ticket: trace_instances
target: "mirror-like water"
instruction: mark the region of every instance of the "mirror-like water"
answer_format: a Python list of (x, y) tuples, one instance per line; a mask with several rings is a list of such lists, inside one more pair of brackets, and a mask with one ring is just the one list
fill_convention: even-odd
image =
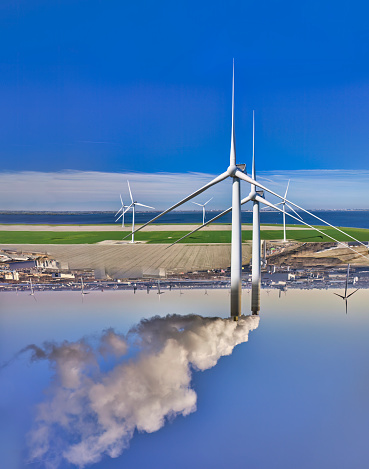
[[(229, 298), (226, 290), (187, 291), (182, 296), (176, 290), (159, 295), (142, 291), (92, 292), (84, 297), (83, 304), (79, 292), (44, 292), (39, 294), (36, 301), (26, 293), (3, 293), (0, 298), (0, 361), (2, 365), (0, 395), (0, 442), (3, 465), (8, 468), (39, 467), (72, 467), (90, 462), (94, 468), (199, 467), (223, 468), (229, 466), (243, 468), (329, 467), (340, 468), (365, 467), (369, 454), (366, 441), (369, 412), (369, 368), (367, 364), (369, 324), (366, 289), (351, 297), (347, 316), (343, 302), (329, 291), (289, 291), (278, 299), (278, 291), (262, 292), (262, 310), (260, 318), (245, 317), (238, 325), (228, 319)], [(245, 315), (250, 301), (248, 293), (244, 292)]]

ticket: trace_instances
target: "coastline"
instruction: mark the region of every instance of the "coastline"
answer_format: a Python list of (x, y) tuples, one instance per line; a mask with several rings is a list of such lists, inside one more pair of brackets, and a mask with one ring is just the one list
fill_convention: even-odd
[[(130, 231), (129, 225), (123, 229), (120, 225), (107, 225), (97, 224), (93, 225), (77, 224), (50, 225), (48, 224), (0, 224), (0, 231), (32, 231), (65, 232), (116, 232), (129, 233)], [(191, 231), (202, 225), (200, 224), (178, 224), (151, 224), (144, 228), (146, 232), (175, 231)], [(231, 231), (231, 224), (227, 223), (223, 224), (212, 224), (203, 228), (204, 231)], [(261, 225), (261, 230), (279, 230), (283, 229), (283, 225)], [(310, 229), (299, 225), (287, 225), (287, 227), (291, 227), (295, 230), (308, 230)], [(242, 230), (252, 231), (252, 224), (242, 224)], [(137, 224), (136, 229), (142, 226), (142, 224)]]

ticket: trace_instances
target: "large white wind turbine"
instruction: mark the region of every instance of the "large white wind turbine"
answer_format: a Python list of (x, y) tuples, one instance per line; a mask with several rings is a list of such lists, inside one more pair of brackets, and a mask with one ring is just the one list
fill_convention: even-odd
[(135, 206), (139, 206), (147, 208), (154, 209), (154, 207), (149, 206), (139, 203), (136, 201), (134, 201), (131, 190), (130, 185), (128, 180), (127, 179), (128, 187), (129, 191), (131, 200), (131, 204), (124, 210), (123, 211), (121, 215), (117, 220), (122, 216), (124, 218), (124, 214), (129, 211), (128, 210), (132, 208), (132, 238), (131, 242), (133, 243), (134, 242), (135, 224)]
[(232, 234), (231, 257), (231, 316), (237, 319), (241, 314), (241, 286), (242, 258), (241, 220), (241, 206), (240, 183), (240, 176), (241, 174), (248, 178), (247, 182), (255, 182), (240, 170), (239, 167), (244, 168), (246, 165), (236, 165), (236, 158), (235, 130), (234, 117), (234, 62), (233, 65), (232, 92), (232, 124), (231, 135), (230, 164), (226, 171), (218, 176), (198, 190), (183, 199), (154, 218), (137, 229), (137, 232), (149, 224), (155, 221), (160, 217), (171, 211), (205, 191), (207, 189), (229, 177), (232, 177)]
[[(230, 163), (227, 170), (199, 189), (178, 202), (135, 230), (132, 230), (132, 235), (157, 219), (192, 199), (206, 190), (229, 177), (232, 177), (232, 207), (226, 210), (194, 230), (185, 237), (208, 225), (232, 210), (231, 272), (231, 316), (237, 319), (241, 314), (241, 291), (242, 253), (241, 222), (241, 205), (249, 201), (253, 201), (253, 228), (252, 251), (252, 284), (251, 307), (252, 312), (256, 315), (260, 308), (261, 255), (260, 250), (260, 203), (267, 205), (301, 222), (301, 220), (264, 199), (264, 190), (280, 199), (286, 204), (292, 205), (296, 208), (305, 212), (356, 241), (356, 239), (308, 211), (290, 201), (285, 197), (278, 194), (256, 181), (254, 145), (254, 131), (255, 127), (253, 118), (253, 153), (252, 178), (243, 171), (245, 165), (236, 164), (235, 126), (234, 121), (234, 63), (233, 66), (232, 93), (232, 123), (230, 157)], [(240, 184), (241, 180), (248, 182), (252, 186), (249, 195), (241, 201)], [(332, 236), (322, 233), (336, 241)], [(314, 229), (312, 226), (302, 221), (306, 225)], [(362, 255), (353, 249), (357, 254)]]
[(205, 222), (205, 207), (213, 198), (212, 196), (212, 198), (208, 200), (208, 201), (203, 204), (200, 204), (196, 202), (192, 202), (192, 203), (197, 205), (201, 207), (202, 207), (203, 217), (203, 225)]
[(115, 216), (117, 216), (122, 210), (122, 214), (114, 221), (116, 222), (120, 219), (118, 218), (122, 218), (122, 227), (125, 227), (124, 220), (125, 209), (129, 207), (125, 205), (122, 198), (121, 194), (120, 193), (121, 208), (116, 212)]

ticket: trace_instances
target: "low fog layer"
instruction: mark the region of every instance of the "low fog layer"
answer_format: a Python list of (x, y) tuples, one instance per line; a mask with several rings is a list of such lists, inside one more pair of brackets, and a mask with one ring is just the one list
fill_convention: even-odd
[(258, 327), (260, 317), (244, 316), (237, 322), (227, 319), (172, 315), (163, 318), (157, 317), (143, 321), (123, 336), (111, 329), (104, 332), (97, 341), (84, 339), (77, 342), (65, 342), (61, 344), (45, 343), (42, 348), (31, 344), (23, 351), (31, 351), (31, 361), (47, 360), (54, 374), (44, 402), (38, 405), (36, 421), (28, 436), (30, 461), (43, 461), (46, 467), (56, 467), (64, 460), (80, 467), (97, 462), (105, 455), (117, 457), (127, 448), (135, 431), (151, 433), (160, 429), (167, 419), (180, 415), (186, 416), (196, 410), (197, 395), (191, 386), (192, 371), (205, 370), (215, 366), (220, 357), (231, 354), (235, 346), (248, 340), (249, 332)]

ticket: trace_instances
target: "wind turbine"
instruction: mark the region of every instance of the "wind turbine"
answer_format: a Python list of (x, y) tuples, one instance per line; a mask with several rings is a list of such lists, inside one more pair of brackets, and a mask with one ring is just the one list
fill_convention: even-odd
[[(245, 165), (236, 165), (236, 151), (235, 136), (234, 113), (234, 61), (233, 63), (232, 94), (232, 121), (231, 136), (230, 163), (227, 170), (199, 189), (183, 199), (154, 218), (137, 229), (136, 232), (140, 230), (157, 219), (195, 197), (214, 185), (230, 177), (232, 178), (232, 235), (231, 258), (231, 316), (237, 319), (241, 314), (241, 283), (242, 261), (241, 217), (241, 202), (240, 185), (241, 175), (245, 176), (247, 182), (255, 182), (239, 170), (239, 166), (244, 169)], [(206, 226), (204, 223), (201, 227)]]
[(115, 215), (116, 217), (122, 210), (122, 214), (114, 221), (117, 222), (122, 216), (122, 227), (124, 227), (125, 226), (124, 221), (124, 213), (125, 213), (124, 209), (128, 207), (128, 206), (125, 205), (122, 199), (121, 193), (120, 195), (121, 207), (117, 212)]
[(81, 295), (82, 301), (83, 303), (83, 299), (84, 295), (86, 295), (90, 292), (85, 292), (84, 288), (84, 284), (82, 276), (81, 278)]
[(160, 295), (164, 294), (166, 292), (162, 292), (160, 288), (160, 279), (158, 279), (158, 290), (157, 295), (159, 295), (159, 301), (160, 299)]
[(337, 297), (338, 296), (344, 300), (345, 300), (346, 312), (347, 315), (347, 302), (348, 298), (358, 291), (358, 289), (354, 290), (353, 292), (348, 295), (347, 294), (348, 285), (349, 275), (350, 264), (348, 264), (346, 280), (345, 287), (345, 291), (344, 296), (334, 293)]
[[(132, 239), (135, 232), (139, 231), (154, 221), (192, 199), (211, 187), (228, 178), (232, 178), (232, 206), (175, 242), (174, 244), (232, 211), (231, 271), (231, 283), (230, 314), (236, 321), (241, 314), (241, 303), (242, 283), (241, 279), (242, 267), (241, 209), (242, 204), (253, 201), (253, 228), (252, 251), (252, 284), (251, 307), (253, 314), (257, 314), (260, 309), (260, 277), (261, 273), (260, 258), (260, 203), (268, 206), (283, 213), (282, 209), (264, 199), (263, 190), (300, 210), (305, 212), (327, 225), (333, 228), (366, 247), (363, 243), (312, 213), (292, 202), (256, 181), (255, 164), (255, 141), (254, 134), (255, 126), (253, 117), (253, 153), (252, 178), (244, 172), (245, 165), (236, 164), (236, 154), (234, 112), (234, 61), (233, 63), (232, 94), (232, 119), (231, 136), (230, 163), (227, 170), (196, 191), (181, 200), (132, 232)], [(252, 186), (249, 195), (241, 201), (240, 186), (241, 180), (248, 182)], [(323, 234), (338, 243), (343, 244), (331, 236), (303, 221), (302, 223)], [(357, 254), (368, 259), (368, 257), (349, 247), (353, 251)], [(285, 212), (289, 216), (301, 222), (297, 217)], [(260, 190), (256, 190), (257, 186)]]
[(35, 296), (34, 288), (33, 287), (32, 280), (30, 277), (30, 296), (32, 296), (33, 297), (36, 302), (37, 300)]
[(196, 202), (192, 202), (192, 203), (197, 205), (201, 207), (202, 207), (203, 217), (203, 225), (205, 222), (205, 207), (213, 198), (212, 196), (212, 198), (208, 200), (208, 201), (204, 203), (206, 204), (200, 204)]
[(287, 241), (286, 236), (286, 222), (285, 220), (286, 216), (286, 212), (285, 208), (286, 206), (291, 210), (302, 220), (302, 218), (290, 205), (286, 203), (287, 194), (290, 182), (290, 180), (288, 180), (287, 186), (283, 200), (277, 204), (275, 204), (276, 206), (281, 205), (283, 208), (283, 219), (284, 241), (285, 242)]
[(131, 203), (122, 213), (118, 218), (116, 221), (122, 216), (124, 217), (124, 214), (129, 211), (130, 208), (132, 208), (132, 213), (133, 211), (132, 218), (132, 238), (131, 242), (134, 243), (135, 223), (135, 209), (136, 205), (139, 206), (147, 208), (154, 209), (154, 207), (149, 206), (139, 203), (136, 201), (134, 201), (131, 190), (130, 185), (128, 180), (127, 180), (129, 192), (130, 193)]

